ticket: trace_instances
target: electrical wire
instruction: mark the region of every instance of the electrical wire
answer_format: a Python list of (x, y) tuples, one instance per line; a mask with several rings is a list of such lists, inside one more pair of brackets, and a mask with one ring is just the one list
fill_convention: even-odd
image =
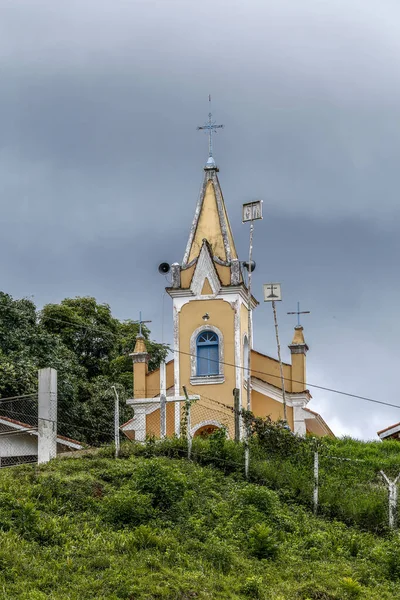
[[(294, 383), (299, 383), (309, 387), (364, 401), (368, 402), (400, 409), (400, 405), (390, 403), (337, 389), (301, 381), (285, 377), (285, 380)], [(74, 326), (79, 328), (107, 334), (115, 337), (119, 337), (116, 333), (103, 329), (76, 323), (66, 320), (46, 316), (45, 319), (49, 320)], [(248, 371), (248, 368), (240, 365), (236, 365), (223, 361), (216, 360), (214, 362), (235, 368), (239, 368)], [(260, 374), (275, 378), (280, 380), (280, 376), (263, 371), (254, 371), (252, 368), (252, 374)], [(192, 357), (192, 356), (196, 357), (195, 354), (179, 350), (173, 351)], [(9, 307), (0, 306), (0, 310)], [(14, 308), (14, 311), (19, 310)]]

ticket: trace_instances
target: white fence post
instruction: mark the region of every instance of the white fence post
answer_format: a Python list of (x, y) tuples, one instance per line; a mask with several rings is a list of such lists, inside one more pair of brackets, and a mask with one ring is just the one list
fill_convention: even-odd
[(313, 510), (315, 515), (317, 514), (318, 508), (318, 504), (319, 482), (319, 456), (318, 451), (314, 451), (314, 478), (313, 501)]
[(46, 463), (56, 457), (57, 451), (57, 371), (51, 368), (39, 369), (38, 375), (39, 381), (38, 406), (38, 464)]
[(396, 526), (397, 500), (398, 496), (397, 489), (397, 484), (400, 478), (400, 473), (394, 480), (390, 480), (381, 469), (380, 473), (384, 479), (387, 485), (388, 489), (389, 514), (389, 528), (393, 530)]

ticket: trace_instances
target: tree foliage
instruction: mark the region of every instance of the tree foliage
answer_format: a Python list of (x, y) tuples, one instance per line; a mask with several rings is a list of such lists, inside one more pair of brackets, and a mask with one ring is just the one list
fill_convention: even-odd
[[(138, 330), (138, 324), (131, 321), (121, 321), (113, 317), (109, 305), (99, 303), (92, 297), (66, 298), (58, 304), (48, 304), (39, 312), (31, 299), (14, 299), (8, 294), (0, 292), (0, 397), (6, 397), (37, 392), (37, 369), (51, 366), (58, 371), (58, 417), (60, 433), (91, 443), (100, 443), (112, 440), (114, 396), (111, 386), (115, 385), (120, 397), (121, 419), (132, 417), (132, 411), (126, 405), (125, 400), (132, 395), (132, 361), (128, 354), (133, 351)], [(150, 357), (149, 370), (155, 370), (167, 354), (168, 346), (149, 340), (150, 331), (144, 326), (142, 330)]]

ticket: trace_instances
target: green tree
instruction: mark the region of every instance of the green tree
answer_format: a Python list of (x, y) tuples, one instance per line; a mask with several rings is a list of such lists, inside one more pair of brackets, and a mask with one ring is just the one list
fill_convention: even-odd
[[(110, 306), (96, 302), (95, 298), (66, 298), (59, 304), (47, 304), (39, 313), (30, 299), (15, 300), (8, 294), (0, 293), (0, 396), (4, 397), (37, 392), (37, 369), (51, 366), (58, 371), (58, 425), (60, 433), (94, 444), (110, 441), (112, 437), (114, 396), (111, 386), (115, 385), (119, 393), (121, 419), (128, 419), (132, 414), (125, 401), (132, 393), (132, 360), (128, 355), (133, 351), (138, 331), (138, 324), (131, 321), (122, 322), (112, 316)], [(143, 327), (143, 333), (150, 356), (149, 366), (150, 370), (157, 368), (168, 352), (168, 346), (149, 340), (149, 329)], [(24, 415), (18, 417), (23, 421)]]

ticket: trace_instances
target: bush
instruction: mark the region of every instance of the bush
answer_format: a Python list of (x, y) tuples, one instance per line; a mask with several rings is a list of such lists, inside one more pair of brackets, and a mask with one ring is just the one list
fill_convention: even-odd
[(279, 506), (279, 502), (277, 494), (265, 487), (249, 484), (245, 487), (239, 490), (237, 497), (238, 501), (246, 506), (251, 505), (261, 512), (267, 515), (275, 514)]
[(148, 495), (152, 498), (152, 503), (154, 508), (158, 508), (162, 511), (167, 511), (173, 507), (183, 496), (187, 485), (187, 480), (185, 476), (177, 470), (175, 471), (165, 464), (153, 459), (140, 465), (135, 472), (135, 484), (137, 489), (142, 493)]
[(226, 542), (222, 541), (213, 535), (203, 547), (204, 556), (207, 561), (212, 564), (215, 568), (224, 573), (226, 573), (232, 568), (234, 560), (234, 554), (233, 549), (226, 544)]
[(341, 583), (341, 586), (345, 595), (345, 598), (352, 599), (359, 598), (362, 592), (362, 586), (356, 581), (350, 577), (344, 577)]
[(241, 592), (246, 596), (254, 599), (259, 600), (263, 597), (262, 588), (262, 577), (252, 576), (247, 578), (246, 578), (245, 582), (242, 587)]
[(102, 515), (105, 520), (117, 526), (126, 526), (128, 525), (137, 526), (147, 522), (155, 517), (156, 512), (152, 505), (152, 497), (148, 495), (142, 494), (130, 489), (124, 489), (120, 490), (115, 494), (104, 499), (102, 510)]
[(273, 533), (272, 529), (263, 523), (261, 523), (253, 527), (249, 532), (249, 548), (252, 555), (260, 559), (275, 559), (278, 554), (278, 546), (277, 541)]

